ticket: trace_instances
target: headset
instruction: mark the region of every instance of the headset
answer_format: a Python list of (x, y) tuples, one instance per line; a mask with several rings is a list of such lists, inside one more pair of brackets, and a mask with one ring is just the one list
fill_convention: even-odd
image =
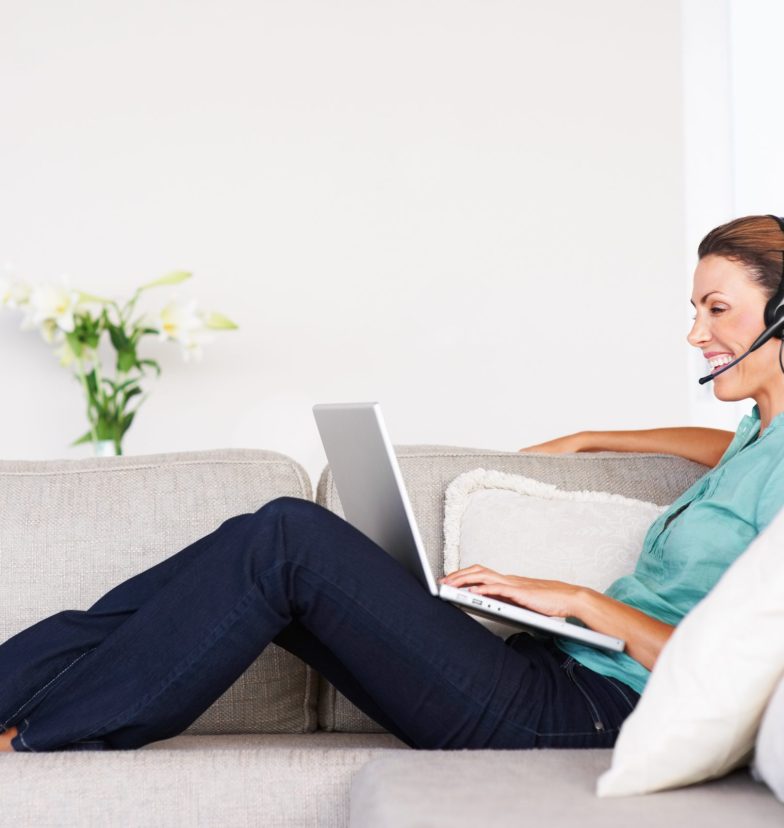
[[(764, 311), (764, 321), (766, 328), (745, 353), (713, 373), (698, 379), (700, 385), (707, 383), (737, 364), (772, 338), (776, 337), (782, 340), (779, 355), (779, 365), (784, 374), (784, 362), (782, 362), (782, 350), (784, 350), (784, 248), (782, 248), (782, 277), (777, 291), (767, 302)], [(784, 235), (784, 219), (774, 215), (767, 216), (776, 222)]]

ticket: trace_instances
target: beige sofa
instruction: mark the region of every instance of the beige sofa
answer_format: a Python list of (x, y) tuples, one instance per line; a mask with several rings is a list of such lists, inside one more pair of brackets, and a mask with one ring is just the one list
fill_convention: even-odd
[[(600, 800), (593, 795), (596, 777), (610, 765), (610, 750), (415, 752), (367, 719), (312, 670), (274, 645), (183, 735), (133, 751), (0, 754), (0, 820), (8, 825), (237, 826), (452, 826), (545, 824), (549, 826), (784, 825), (784, 807), (743, 769), (720, 781), (672, 792), (618, 800)], [(85, 608), (116, 582), (155, 563), (207, 533), (229, 516), (253, 511), (282, 494), (312, 499), (312, 485), (300, 465), (283, 455), (261, 450), (215, 450), (187, 453), (55, 461), (0, 461), (0, 641), (41, 618), (64, 608)], [(611, 491), (660, 503), (669, 502), (705, 470), (694, 463), (663, 455), (586, 454), (553, 456), (422, 446), (396, 449), (428, 553), (436, 569), (441, 571), (443, 492), (452, 478), (479, 466), (520, 473), (567, 488)], [(340, 506), (328, 468), (318, 484), (317, 501), (341, 514)]]

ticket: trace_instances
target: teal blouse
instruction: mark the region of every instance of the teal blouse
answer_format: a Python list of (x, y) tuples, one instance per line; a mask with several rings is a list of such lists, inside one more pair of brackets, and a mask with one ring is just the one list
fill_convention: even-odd
[[(675, 625), (711, 590), (724, 572), (770, 522), (784, 503), (784, 413), (777, 415), (759, 438), (759, 408), (755, 405), (752, 413), (742, 419), (734, 437), (718, 464), (690, 487), (659, 516), (648, 530), (634, 573), (614, 581), (604, 593), (668, 624)], [(558, 647), (595, 672), (619, 679), (641, 694), (651, 673), (626, 653), (610, 653), (563, 638), (556, 638)]]

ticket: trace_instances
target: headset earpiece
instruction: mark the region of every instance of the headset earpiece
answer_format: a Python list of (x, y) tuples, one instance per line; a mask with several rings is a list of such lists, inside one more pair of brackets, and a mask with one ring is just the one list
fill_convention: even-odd
[[(784, 242), (782, 245), (782, 278), (778, 290), (770, 299), (767, 303), (764, 312), (764, 322), (767, 329), (784, 316)], [(771, 214), (769, 217), (776, 221), (783, 234), (784, 234), (784, 219)], [(784, 325), (774, 336), (784, 340)]]

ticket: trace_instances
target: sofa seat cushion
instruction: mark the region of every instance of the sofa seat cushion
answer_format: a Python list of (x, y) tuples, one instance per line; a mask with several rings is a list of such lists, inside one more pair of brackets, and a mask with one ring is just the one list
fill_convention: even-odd
[[(255, 512), (268, 501), (284, 495), (311, 499), (311, 483), (301, 466), (283, 454), (257, 449), (227, 449), (163, 454), (42, 461), (0, 461), (0, 572), (4, 582), (13, 585), (0, 604), (0, 642), (48, 615), (67, 609), (86, 609), (114, 585), (160, 562), (213, 530), (233, 515)], [(315, 672), (285, 650), (272, 645), (189, 729), (199, 733), (306, 732), (315, 730), (318, 683)]]
[(178, 736), (134, 751), (58, 752), (31, 754), (0, 754), (0, 774), (3, 796), (3, 824), (44, 827), (70, 825), (78, 826), (120, 824), (127, 828), (146, 826), (283, 826), (347, 826), (350, 781), (356, 770), (372, 758), (390, 750), (411, 751), (390, 735), (313, 734), (299, 735)]
[(784, 819), (784, 806), (776, 800), (767, 787), (753, 780), (747, 770), (738, 770), (723, 779), (679, 790), (621, 799), (600, 799), (595, 795), (596, 779), (610, 765), (611, 749), (580, 750), (547, 750), (521, 751), (481, 751), (393, 753), (373, 759), (357, 773), (351, 787), (351, 826), (382, 828), (406, 826), (444, 825), (453, 828), (487, 825), (496, 828), (517, 828), (530, 825), (551, 828), (656, 828), (687, 825), (704, 826), (742, 825), (746, 828), (780, 825)]

